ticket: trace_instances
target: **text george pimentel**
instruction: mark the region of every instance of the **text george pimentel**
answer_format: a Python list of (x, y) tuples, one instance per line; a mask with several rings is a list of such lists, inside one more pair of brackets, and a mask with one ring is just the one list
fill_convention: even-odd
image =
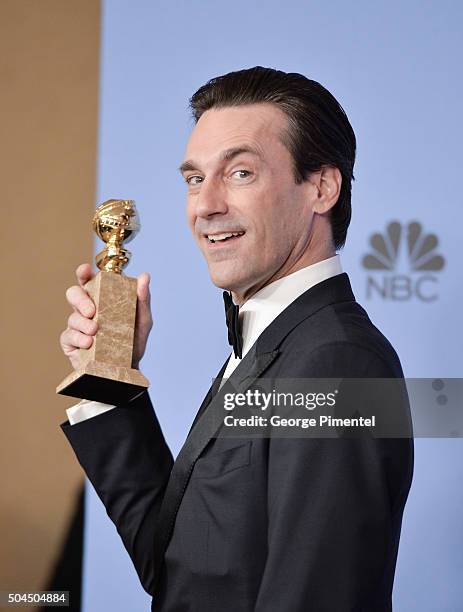
[(224, 425), (228, 427), (266, 427), (269, 425), (275, 427), (296, 427), (304, 429), (312, 427), (375, 427), (376, 423), (376, 419), (375, 415), (368, 417), (335, 418), (328, 415), (319, 415), (318, 418), (305, 418), (297, 417), (291, 418), (282, 417), (279, 415), (273, 415), (269, 418), (261, 416), (255, 415), (248, 417), (234, 417), (228, 414), (224, 419)]
[[(309, 410), (324, 406), (333, 407), (336, 403), (336, 397), (338, 390), (328, 393), (278, 393), (274, 390), (268, 394), (258, 390), (249, 390), (243, 393), (225, 393), (224, 398), (224, 409), (230, 411), (237, 407), (245, 406), (258, 408), (262, 411), (266, 411), (271, 406), (280, 406), (303, 407)], [(247, 417), (235, 417), (228, 414), (224, 419), (224, 425), (228, 427), (267, 427), (268, 425), (278, 427), (297, 427), (301, 428), (318, 427), (375, 427), (375, 414), (368, 417), (359, 416), (346, 418), (338, 418), (324, 414), (308, 418), (287, 418), (276, 414), (269, 417), (254, 415)]]

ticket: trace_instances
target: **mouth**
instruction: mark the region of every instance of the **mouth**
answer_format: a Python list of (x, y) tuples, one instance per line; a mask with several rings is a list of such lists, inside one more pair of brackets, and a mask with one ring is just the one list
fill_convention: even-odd
[(232, 231), (230, 232), (224, 232), (212, 234), (205, 234), (205, 238), (208, 244), (216, 248), (229, 243), (235, 242), (241, 238), (245, 233), (244, 231)]

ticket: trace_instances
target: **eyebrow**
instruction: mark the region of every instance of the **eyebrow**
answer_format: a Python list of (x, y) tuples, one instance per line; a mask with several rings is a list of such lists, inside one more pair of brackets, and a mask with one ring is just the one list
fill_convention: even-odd
[[(219, 161), (229, 161), (239, 155), (244, 153), (248, 153), (253, 155), (262, 159), (262, 155), (258, 151), (252, 147), (248, 146), (237, 146), (225, 150), (220, 154)], [(182, 174), (188, 171), (195, 171), (199, 170), (197, 163), (192, 160), (186, 160), (180, 165), (179, 170), (181, 174)]]

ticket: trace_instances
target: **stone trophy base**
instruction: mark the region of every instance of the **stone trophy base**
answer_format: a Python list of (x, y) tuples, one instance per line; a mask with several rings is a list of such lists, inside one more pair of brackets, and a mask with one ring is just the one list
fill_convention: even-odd
[(55, 390), (59, 394), (116, 405), (129, 401), (149, 386), (149, 382), (139, 370), (132, 368), (133, 347), (137, 298), (137, 280), (111, 272), (100, 271), (95, 277), (84, 286), (96, 305), (96, 313), (94, 319), (98, 324), (98, 330), (90, 349), (80, 349), (81, 366), (65, 378)]
[(149, 381), (138, 370), (114, 366), (114, 365), (96, 362), (91, 362), (82, 369), (76, 370), (65, 378), (57, 388), (57, 393), (82, 399), (86, 399), (115, 405), (125, 403), (133, 398), (149, 386)]

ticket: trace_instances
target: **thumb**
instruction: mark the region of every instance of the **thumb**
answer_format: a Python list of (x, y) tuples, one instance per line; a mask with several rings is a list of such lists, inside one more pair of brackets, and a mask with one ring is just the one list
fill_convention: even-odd
[(143, 272), (138, 276), (137, 281), (137, 297), (140, 303), (145, 306), (150, 307), (151, 296), (150, 293), (150, 276), (148, 272)]
[(153, 323), (150, 304), (151, 299), (149, 286), (150, 280), (150, 275), (145, 272), (139, 275), (137, 279), (137, 299), (136, 322), (134, 345), (134, 349), (132, 367), (138, 368), (138, 365), (144, 354), (149, 334), (151, 330)]
[(152, 325), (151, 305), (150, 282), (150, 275), (144, 271), (137, 277), (137, 321), (142, 334), (148, 333)]

